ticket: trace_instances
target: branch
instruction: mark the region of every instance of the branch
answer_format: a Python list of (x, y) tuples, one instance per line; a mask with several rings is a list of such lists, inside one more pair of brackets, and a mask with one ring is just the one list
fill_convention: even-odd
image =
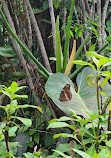
[(106, 0), (103, 10), (102, 21), (102, 43), (103, 45), (105, 40), (104, 39), (105, 30), (105, 26), (106, 14), (109, 3), (109, 0)]
[(84, 0), (80, 0), (81, 4), (82, 11), (83, 15), (83, 22), (85, 25), (86, 21), (86, 10)]
[(95, 10), (95, 0), (92, 0), (91, 13), (92, 11), (91, 19), (94, 20)]
[(49, 2), (49, 9), (51, 20), (52, 28), (53, 40), (53, 44), (55, 55), (56, 57), (56, 39), (55, 38), (56, 26), (54, 13), (53, 2), (52, 0), (48, 0)]
[(34, 28), (36, 33), (36, 35), (38, 39), (41, 50), (42, 55), (43, 59), (46, 69), (50, 72), (52, 72), (51, 68), (50, 67), (49, 61), (47, 55), (43, 41), (39, 28), (35, 17), (32, 9), (30, 4), (29, 0), (24, 0), (28, 8), (29, 12), (32, 22)]
[(85, 5), (88, 13), (91, 18), (91, 9), (90, 8), (87, 0), (83, 0), (85, 1)]
[(31, 23), (28, 11), (27, 6), (25, 2), (24, 0), (24, 2), (25, 8), (27, 21), (28, 29), (29, 34), (28, 41), (28, 47), (30, 51), (32, 47), (32, 34)]
[(102, 46), (101, 33), (101, 0), (97, 0), (97, 14), (98, 18), (97, 22), (98, 20), (98, 25), (99, 25), (97, 29), (100, 40), (98, 40), (98, 44), (99, 50)]

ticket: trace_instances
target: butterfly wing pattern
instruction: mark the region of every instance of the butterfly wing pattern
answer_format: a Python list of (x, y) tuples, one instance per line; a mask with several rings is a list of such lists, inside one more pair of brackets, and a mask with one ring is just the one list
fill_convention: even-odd
[(64, 101), (68, 101), (72, 99), (72, 94), (70, 88), (70, 84), (66, 84), (62, 90), (60, 94), (60, 96), (59, 100), (63, 102)]

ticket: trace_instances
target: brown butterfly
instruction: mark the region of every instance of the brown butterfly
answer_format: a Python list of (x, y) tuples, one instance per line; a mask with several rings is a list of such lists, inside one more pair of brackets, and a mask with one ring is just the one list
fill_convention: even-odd
[(70, 88), (70, 84), (66, 84), (64, 88), (62, 89), (59, 100), (62, 101), (68, 101), (72, 99), (72, 96)]

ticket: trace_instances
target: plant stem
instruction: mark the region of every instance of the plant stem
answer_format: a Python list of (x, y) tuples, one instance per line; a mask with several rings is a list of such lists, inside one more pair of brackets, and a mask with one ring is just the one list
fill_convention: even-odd
[(13, 31), (9, 24), (8, 23), (8, 22), (5, 17), (0, 7), (0, 14), (4, 23), (5, 23), (5, 25), (9, 31), (10, 33), (19, 44), (28, 55), (35, 63), (49, 78), (50, 74), (42, 65), (32, 54), (25, 46)]
[(97, 76), (96, 80), (97, 88), (96, 86), (97, 92), (97, 104), (99, 113), (100, 115), (100, 111), (99, 100), (99, 89), (98, 85), (99, 79), (98, 81), (98, 76)]
[(82, 143), (82, 144), (84, 151), (85, 153), (86, 151), (85, 145), (83, 141), (84, 140), (83, 137), (83, 133), (81, 136), (82, 141), (81, 139)]
[[(98, 71), (97, 69), (96, 85), (97, 87), (97, 103), (99, 114), (100, 116), (100, 111), (99, 98), (99, 88), (98, 84), (99, 80), (98, 77), (99, 79)], [(98, 154), (99, 143), (100, 145), (99, 140), (99, 135), (100, 131), (99, 127), (100, 123), (100, 117), (98, 120), (97, 132), (96, 145), (96, 151)]]
[[(6, 132), (2, 131), (5, 137), (5, 141), (8, 154), (9, 152), (10, 154), (9, 141), (9, 136), (8, 131), (5, 130), (5, 131)], [(9, 158), (11, 158), (10, 155)]]

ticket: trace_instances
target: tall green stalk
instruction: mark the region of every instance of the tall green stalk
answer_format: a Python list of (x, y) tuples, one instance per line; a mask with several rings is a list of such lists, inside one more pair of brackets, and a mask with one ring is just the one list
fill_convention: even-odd
[(63, 64), (62, 58), (63, 60), (63, 58), (61, 46), (60, 34), (59, 27), (59, 16), (57, 16), (56, 25), (56, 72), (62, 72)]
[(10, 33), (22, 48), (24, 51), (24, 52), (28, 53), (27, 54), (34, 62), (46, 75), (48, 78), (50, 75), (50, 74), (42, 65), (32, 54), (25, 46), (13, 31), (5, 17), (0, 7), (0, 14), (4, 23), (5, 23), (5, 25), (9, 31)]

